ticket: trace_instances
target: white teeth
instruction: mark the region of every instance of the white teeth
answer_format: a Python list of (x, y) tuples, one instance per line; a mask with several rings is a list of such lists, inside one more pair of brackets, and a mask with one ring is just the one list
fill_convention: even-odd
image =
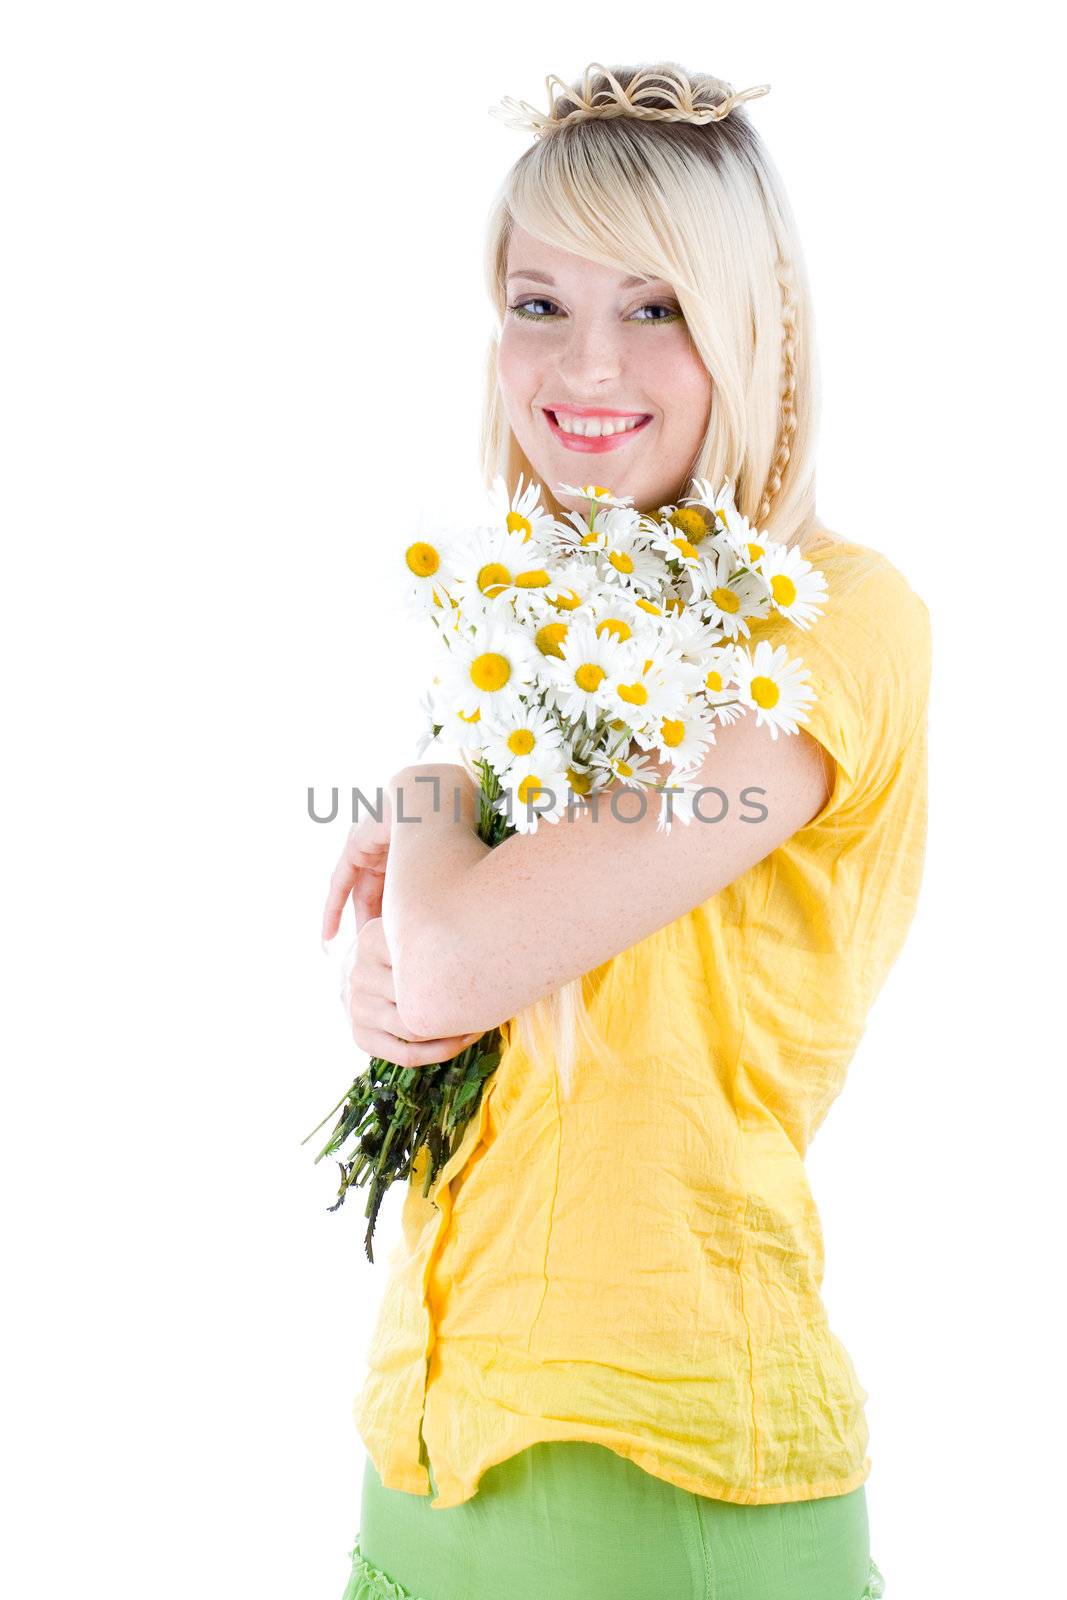
[(562, 431), (588, 437), (609, 437), (615, 434), (633, 430), (643, 419), (641, 416), (630, 418), (605, 418), (572, 416), (562, 413), (553, 413), (557, 423)]

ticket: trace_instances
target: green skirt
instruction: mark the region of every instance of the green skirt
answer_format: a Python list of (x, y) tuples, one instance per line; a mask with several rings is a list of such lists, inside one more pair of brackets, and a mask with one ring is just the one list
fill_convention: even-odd
[(369, 1458), (365, 1462), (359, 1530), (351, 1553), (352, 1569), (342, 1600), (585, 1600), (859, 1600), (883, 1595), (883, 1578), (870, 1557), (865, 1486), (844, 1495), (762, 1506), (744, 1506), (698, 1495), (658, 1478), (598, 1443), (546, 1440), (486, 1470), (473, 1498), (455, 1507), (431, 1510), (429, 1496), (385, 1488)]

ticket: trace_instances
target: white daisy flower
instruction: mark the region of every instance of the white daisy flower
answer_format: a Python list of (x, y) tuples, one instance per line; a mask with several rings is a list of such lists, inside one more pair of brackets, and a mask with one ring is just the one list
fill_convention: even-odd
[(413, 613), (423, 613), (435, 607), (445, 609), (451, 605), (450, 590), (455, 578), (455, 571), (449, 555), (440, 541), (420, 538), (412, 540), (406, 547), (404, 554), (405, 568), (403, 594), (405, 609)]
[(769, 606), (765, 587), (757, 574), (738, 572), (735, 561), (730, 553), (723, 553), (709, 560), (702, 557), (702, 587), (706, 597), (701, 606), (702, 616), (735, 640), (739, 632), (747, 638), (751, 633), (745, 618), (764, 618)]
[(733, 643), (712, 646), (701, 662), (703, 677), (701, 688), (705, 700), (712, 707), (737, 698), (736, 677), (738, 659), (744, 655), (742, 648)]
[(432, 687), (420, 697), (418, 702), (422, 729), (416, 740), (416, 760), (420, 760), (428, 747), (438, 736), (441, 725), (434, 703)]
[(603, 585), (591, 594), (586, 604), (585, 610), (597, 634), (610, 633), (622, 644), (639, 636), (654, 636), (650, 627), (648, 614), (635, 605), (636, 593), (613, 585)]
[(766, 540), (750, 523), (747, 518), (735, 511), (731, 515), (727, 528), (720, 537), (720, 545), (731, 550), (738, 565), (759, 571), (761, 562), (770, 551), (784, 548), (775, 542)]
[(566, 809), (568, 798), (568, 779), (562, 766), (516, 762), (501, 781), (501, 792), (493, 806), (518, 832), (535, 832), (541, 820), (557, 823)]
[(648, 536), (651, 548), (663, 556), (665, 560), (676, 565), (680, 563), (687, 569), (698, 568), (700, 561), (700, 552), (699, 545), (691, 541), (683, 530), (678, 525), (667, 522), (658, 522), (653, 533)]
[(672, 781), (676, 781), (678, 775), (701, 765), (709, 747), (716, 742), (713, 720), (708, 710), (702, 706), (699, 699), (693, 698), (674, 717), (662, 717), (646, 732), (634, 735), (641, 748), (657, 750), (662, 761), (670, 765)]
[(588, 516), (572, 511), (565, 512), (563, 519), (555, 524), (555, 540), (558, 551), (564, 556), (583, 555), (592, 550), (605, 549), (615, 535), (630, 534), (648, 541), (648, 536), (643, 530), (644, 519), (635, 509), (615, 506), (594, 506)]
[(456, 557), (457, 574), (451, 588), (464, 615), (473, 622), (486, 621), (499, 614), (512, 618), (525, 616), (547, 602), (558, 590), (547, 549), (536, 539), (499, 529), (481, 527), (470, 533)]
[(694, 801), (702, 786), (696, 782), (679, 774), (671, 776), (664, 788), (661, 800), (657, 831), (670, 832), (674, 822), (680, 822), (684, 825), (690, 825), (694, 815)]
[(438, 714), (441, 724), (441, 731), (437, 737), (442, 743), (446, 741), (456, 746), (481, 749), (484, 741), (484, 723), (479, 709), (471, 713), (466, 713), (456, 706), (444, 706)]
[(563, 659), (563, 646), (574, 620), (566, 613), (547, 609), (540, 617), (527, 616), (522, 624), (538, 657)]
[(780, 728), (789, 733), (798, 733), (797, 717), (806, 720), (807, 707), (815, 698), (806, 681), (808, 676), (800, 658), (790, 658), (784, 645), (772, 646), (769, 640), (760, 640), (751, 657), (739, 655), (737, 665), (739, 685), (738, 692), (743, 703), (756, 711), (757, 726), (768, 724), (772, 738), (776, 738)]
[(619, 664), (608, 680), (609, 713), (635, 729), (645, 729), (665, 717), (676, 715), (700, 687), (701, 671), (696, 664), (685, 662), (678, 650), (671, 647), (668, 641), (646, 635), (635, 640), (620, 658)]
[(583, 720), (592, 726), (609, 704), (609, 681), (617, 666), (624, 645), (610, 633), (598, 635), (589, 620), (583, 617), (571, 624), (560, 645), (561, 657), (544, 656), (542, 679), (562, 717), (568, 722), (577, 723)]
[(635, 530), (618, 525), (604, 527), (604, 543), (598, 547), (596, 558), (598, 573), (603, 580), (640, 593), (655, 595), (663, 585), (666, 570), (663, 556), (650, 548), (647, 538)]
[(641, 755), (631, 750), (621, 751), (611, 754), (602, 750), (594, 753), (590, 759), (590, 765), (604, 776), (606, 782), (621, 781), (625, 786), (637, 789), (657, 787), (663, 782), (662, 775), (654, 758), (648, 755)]
[(762, 556), (759, 569), (768, 586), (773, 607), (799, 626), (806, 628), (821, 614), (816, 607), (825, 602), (827, 591), (825, 576), (795, 550), (780, 545), (773, 551)]
[(704, 665), (710, 650), (721, 642), (724, 636), (722, 630), (702, 616), (698, 609), (688, 606), (682, 610), (671, 613), (667, 623), (671, 638), (685, 660)]
[(715, 522), (716, 531), (725, 530), (739, 514), (735, 501), (735, 487), (732, 480), (726, 479), (717, 490), (710, 480), (702, 477), (694, 477), (691, 483), (694, 494), (683, 498), (681, 504), (688, 505), (695, 503), (704, 506), (711, 512)]
[(558, 765), (563, 753), (563, 737), (556, 719), (542, 706), (522, 704), (513, 709), (505, 718), (487, 718), (483, 725), (483, 744), (486, 757), (498, 775), (502, 775), (513, 766)]
[(556, 557), (553, 567), (554, 581), (552, 591), (547, 597), (549, 605), (563, 617), (587, 604), (591, 597), (603, 587), (596, 570), (595, 561), (584, 558), (575, 552)]
[(557, 483), (557, 491), (563, 494), (588, 500), (599, 506), (610, 506), (620, 508), (634, 505), (633, 496), (615, 496), (609, 488), (595, 485), (573, 486)]
[(470, 714), (477, 710), (483, 715), (507, 716), (514, 708), (520, 694), (536, 678), (535, 654), (526, 635), (513, 624), (495, 619), (477, 627), (467, 636), (457, 636), (442, 669), (439, 699), (442, 706)]
[(519, 534), (524, 540), (546, 543), (551, 537), (555, 527), (555, 520), (541, 505), (542, 490), (540, 485), (532, 481), (523, 488), (524, 476), (520, 473), (514, 493), (509, 497), (505, 479), (499, 474), (493, 479), (491, 497), (498, 524), (503, 526), (508, 532)]
[(578, 556), (592, 549), (602, 548), (605, 542), (602, 514), (595, 513), (590, 521), (577, 512), (565, 512), (563, 520), (557, 523), (554, 537), (559, 551), (565, 557)]

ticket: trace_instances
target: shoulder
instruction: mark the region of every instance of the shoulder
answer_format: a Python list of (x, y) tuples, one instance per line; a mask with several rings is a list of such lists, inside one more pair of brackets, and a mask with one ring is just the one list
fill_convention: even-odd
[(928, 603), (899, 565), (874, 546), (822, 532), (804, 544), (802, 554), (826, 580), (825, 608), (811, 630), (793, 634), (802, 645), (817, 632), (818, 645), (835, 646), (839, 640), (851, 643), (851, 658), (855, 671), (884, 684), (886, 675), (880, 668), (896, 666), (898, 678), (910, 678), (912, 692), (922, 694), (930, 674), (931, 618)]
[(799, 553), (824, 577), (826, 589), (818, 615), (805, 626), (793, 625), (779, 615), (753, 627), (753, 641), (766, 636), (785, 645), (816, 697), (801, 725), (830, 751), (849, 780), (838, 785), (835, 804), (850, 798), (856, 803), (882, 787), (895, 762), (923, 717), (929, 694), (931, 655), (930, 612), (924, 599), (898, 565), (876, 547), (819, 530), (805, 541)]
[(832, 576), (838, 596), (848, 595), (862, 585), (865, 600), (877, 597), (884, 599), (895, 598), (903, 610), (929, 619), (929, 611), (925, 601), (905, 572), (884, 553), (875, 547), (820, 529), (801, 547), (801, 554), (816, 568), (827, 574), (828, 589)]

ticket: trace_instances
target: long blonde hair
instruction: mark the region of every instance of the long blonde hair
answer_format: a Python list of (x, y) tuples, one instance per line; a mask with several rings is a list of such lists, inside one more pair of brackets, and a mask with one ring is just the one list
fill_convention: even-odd
[[(815, 462), (819, 385), (810, 294), (798, 233), (782, 182), (743, 106), (735, 104), (719, 121), (686, 121), (687, 106), (720, 104), (731, 93), (728, 83), (669, 62), (650, 67), (611, 67), (607, 73), (587, 69), (549, 108), (555, 125), (519, 156), (500, 185), (489, 212), (485, 252), (486, 285), (499, 322), (487, 352), (480, 466), (487, 486), (500, 474), (512, 490), (520, 477), (540, 484), (544, 506), (559, 518), (565, 510), (525, 457), (507, 421), (497, 375), (499, 339), (507, 309), (506, 264), (513, 224), (553, 245), (619, 270), (663, 279), (673, 285), (692, 340), (713, 381), (708, 429), (675, 499), (687, 494), (692, 477), (733, 481), (737, 508), (771, 539), (803, 549), (816, 531)], [(532, 1052), (546, 1038), (552, 1041), (565, 1096), (569, 1095), (579, 1033), (590, 1051), (606, 1048), (588, 1024), (584, 979), (579, 977), (520, 1012), (515, 1020), (524, 1047)], [(621, 114), (584, 115), (590, 89), (598, 105), (623, 99)], [(641, 73), (639, 116), (625, 91)]]

